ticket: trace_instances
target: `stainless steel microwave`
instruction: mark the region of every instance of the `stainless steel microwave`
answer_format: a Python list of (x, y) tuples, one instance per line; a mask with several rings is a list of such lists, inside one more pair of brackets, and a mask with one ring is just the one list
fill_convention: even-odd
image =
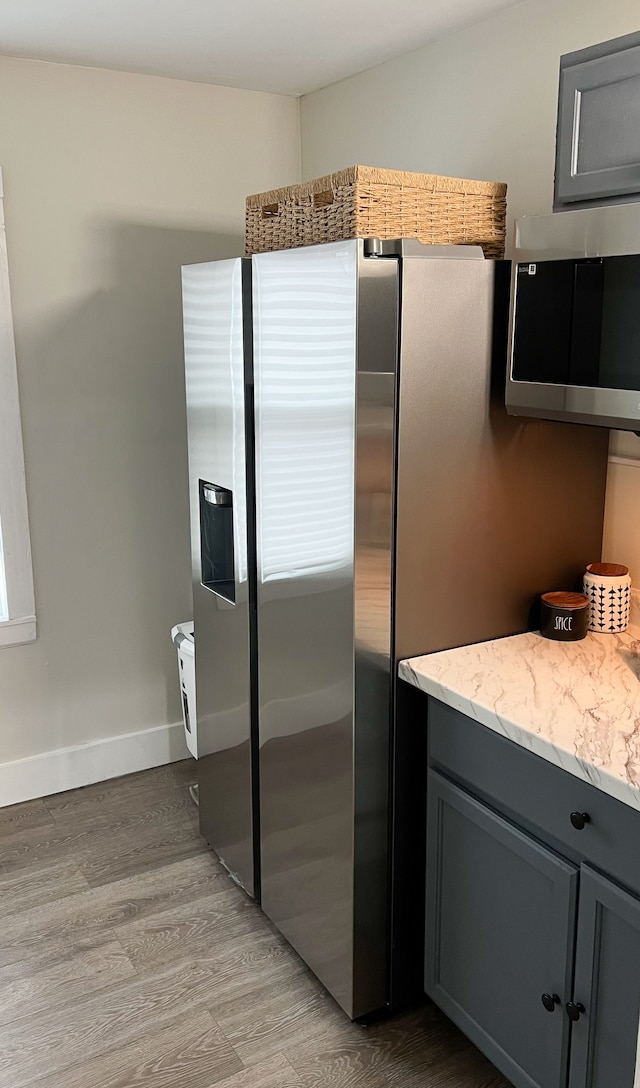
[(640, 432), (640, 203), (525, 217), (517, 221), (513, 262), (506, 405), (510, 414), (576, 422)]

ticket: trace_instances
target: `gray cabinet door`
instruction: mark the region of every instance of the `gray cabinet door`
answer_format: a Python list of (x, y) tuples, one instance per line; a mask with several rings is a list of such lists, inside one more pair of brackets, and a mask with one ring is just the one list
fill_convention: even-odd
[(574, 1001), (583, 1005), (586, 1011), (574, 1025), (572, 1030), (570, 1088), (637, 1088), (640, 1083), (640, 1062), (637, 1057), (640, 1013), (640, 901), (596, 873), (584, 868), (581, 873)]
[[(560, 1088), (566, 1084), (570, 1022), (563, 1008), (571, 993), (577, 870), (432, 770), (428, 773), (426, 962), (425, 991), (517, 1088)], [(560, 998), (553, 1011), (546, 1011), (541, 998), (544, 993)]]
[(633, 34), (561, 57), (556, 160), (555, 209), (600, 198), (600, 204), (638, 198), (640, 191), (640, 34)]

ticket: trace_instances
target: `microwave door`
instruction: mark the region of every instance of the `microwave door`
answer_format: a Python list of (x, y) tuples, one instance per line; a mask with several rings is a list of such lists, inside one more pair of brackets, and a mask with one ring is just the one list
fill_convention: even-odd
[(548, 261), (535, 263), (525, 263), (518, 265), (512, 376), (515, 381), (557, 384), (566, 384), (568, 380), (571, 343), (574, 277), (574, 261)]

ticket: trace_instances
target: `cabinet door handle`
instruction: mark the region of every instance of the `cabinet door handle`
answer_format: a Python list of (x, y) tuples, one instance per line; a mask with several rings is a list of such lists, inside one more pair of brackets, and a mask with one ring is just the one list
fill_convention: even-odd
[(591, 823), (591, 816), (587, 813), (575, 811), (570, 813), (570, 819), (574, 828), (578, 830), (583, 830), (586, 824)]
[(541, 1000), (544, 1007), (548, 1012), (552, 1012), (555, 1010), (556, 1006), (560, 1004), (560, 997), (556, 994), (550, 994), (545, 992), (541, 996)]
[(581, 1003), (568, 1002), (565, 1007), (569, 1017), (572, 1022), (577, 1022), (581, 1016), (586, 1011), (584, 1005)]

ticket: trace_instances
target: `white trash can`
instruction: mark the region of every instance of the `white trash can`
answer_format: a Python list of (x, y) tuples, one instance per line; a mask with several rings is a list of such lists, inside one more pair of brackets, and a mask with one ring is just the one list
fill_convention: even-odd
[(194, 625), (191, 621), (178, 624), (172, 628), (171, 637), (177, 649), (183, 718), (186, 742), (188, 749), (194, 757), (198, 758), (195, 682), (195, 650)]

